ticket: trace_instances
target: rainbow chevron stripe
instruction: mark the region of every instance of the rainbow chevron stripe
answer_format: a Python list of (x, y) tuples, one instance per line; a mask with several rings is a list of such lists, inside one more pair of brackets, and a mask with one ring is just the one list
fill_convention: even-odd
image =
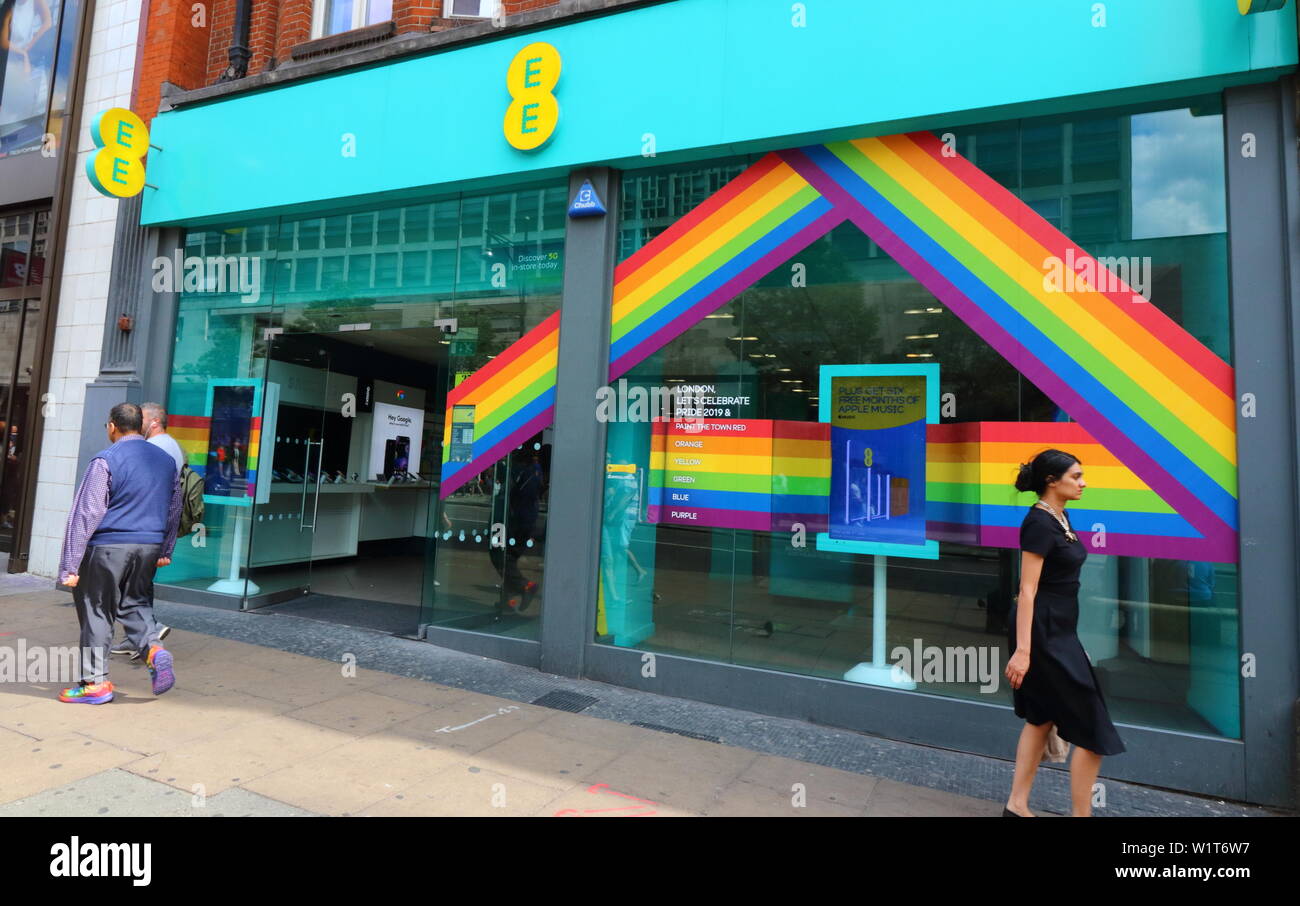
[[(1107, 552), (1229, 562), (1237, 560), (1236, 438), (1233, 369), (1004, 188), (926, 132), (805, 147), (767, 155), (621, 264), (616, 269), (611, 319), (610, 380), (616, 379), (844, 220), (853, 222), (1079, 424), (1103, 455), (1133, 475), (1140, 486), (1122, 489), (1153, 494), (1138, 510), (1103, 510), (1179, 517), (1180, 521), (1126, 519), (1120, 545), (1109, 543)], [(491, 411), (500, 440), (474, 449), (475, 471), (551, 421), (555, 373), (513, 380), (501, 374), (505, 362), (522, 361), (540, 340), (529, 333), (466, 384), (490, 370), (500, 387), (509, 381), (518, 397), (495, 396)], [(1048, 264), (1071, 261), (1107, 278), (1108, 293), (1076, 279), (1077, 292), (1046, 286)], [(444, 466), (443, 497), (474, 473)]]
[[(448, 393), (443, 442), (442, 481), (439, 493), (441, 499), (446, 497), (525, 440), (551, 424), (554, 418), (555, 378), (558, 353), (559, 315), (556, 311)], [(449, 463), (453, 407), (457, 405), (473, 405), (475, 409), (474, 432), (470, 461)]]
[[(618, 267), (615, 276), (610, 379), (619, 376), (844, 219), (778, 156), (768, 154)], [(516, 445), (552, 423), (559, 316), (557, 312), (543, 325), (530, 332), (452, 391), (448, 396), (440, 498), (445, 498)], [(468, 463), (448, 463), (452, 406), (476, 404), (473, 455)], [(549, 369), (511, 377), (534, 362), (541, 348), (549, 350)]]
[(1235, 561), (1237, 517), (1233, 370), (1165, 315), (1121, 283), (1118, 292), (1048, 290), (1044, 283), (1049, 260), (1091, 262), (1097, 273), (1110, 273), (1029, 207), (927, 132), (809, 147), (782, 155), (860, 228), (1192, 525), (1200, 537), (1178, 540), (1179, 556), (1191, 559)]
[(766, 155), (616, 268), (611, 321), (610, 381), (619, 377), (845, 219), (845, 213), (838, 211), (777, 154)]

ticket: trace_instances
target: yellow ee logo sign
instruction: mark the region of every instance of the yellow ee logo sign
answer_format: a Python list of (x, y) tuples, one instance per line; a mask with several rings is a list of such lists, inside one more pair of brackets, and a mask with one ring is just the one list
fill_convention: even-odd
[(511, 146), (521, 151), (531, 151), (542, 147), (553, 135), (559, 119), (559, 105), (553, 93), (561, 73), (561, 57), (555, 47), (546, 42), (537, 42), (524, 47), (513, 59), (507, 71), (507, 88), (513, 100), (506, 111), (503, 128), (506, 139)]
[(100, 114), (91, 124), (90, 133), (96, 147), (101, 149), (86, 161), (86, 171), (89, 181), (101, 194), (117, 197), (129, 197), (138, 194), (144, 186), (145, 170), (141, 160), (149, 148), (148, 132), (142, 119), (128, 109), (112, 108)]
[(1237, 0), (1238, 11), (1242, 15), (1278, 10), (1285, 6), (1286, 0)]

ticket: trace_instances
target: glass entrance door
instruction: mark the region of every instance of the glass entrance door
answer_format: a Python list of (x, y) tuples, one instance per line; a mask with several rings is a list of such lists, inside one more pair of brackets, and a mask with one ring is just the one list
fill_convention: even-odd
[(413, 634), (419, 624), (422, 583), (431, 539), (431, 501), (435, 498), (445, 397), (440, 392), (447, 368), (441, 329), (418, 326), (394, 329), (279, 334), (268, 341), (265, 371), (261, 463), (269, 483), (260, 489), (252, 518), (250, 607), (273, 606), (279, 612), (402, 634)]
[(348, 543), (349, 519), (339, 517), (333, 497), (323, 493), (347, 455), (349, 434), (340, 393), (335, 393), (336, 376), (331, 373), (329, 353), (309, 335), (279, 334), (268, 339), (262, 409), (261, 440), (257, 453), (258, 489), (251, 516), (251, 540), (248, 554), (249, 576), (247, 607), (264, 606), (311, 593), (313, 564), (322, 556), (331, 556)]

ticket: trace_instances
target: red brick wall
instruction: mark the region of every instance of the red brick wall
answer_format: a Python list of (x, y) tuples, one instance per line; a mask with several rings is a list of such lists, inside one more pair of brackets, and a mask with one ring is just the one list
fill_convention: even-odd
[(277, 60), (288, 60), (291, 47), (311, 39), (312, 7), (312, 0), (283, 0), (280, 4), (279, 30), (276, 43)]
[(393, 0), (392, 15), (398, 33), (427, 31), (435, 18), (441, 14), (442, 0)]
[(278, 63), (282, 59), (277, 52), (276, 43), (281, 4), (267, 0), (253, 0), (249, 44), (252, 55), (249, 64), (249, 75), (264, 71), (273, 59)]
[(194, 0), (150, 0), (147, 20), (145, 41), (139, 69), (136, 74), (135, 111), (148, 122), (156, 115), (160, 101), (162, 82), (167, 81), (191, 89), (205, 86), (207, 56), (212, 23), (210, 5), (206, 8), (202, 26), (195, 26)]
[(507, 15), (513, 15), (518, 13), (557, 5), (560, 0), (505, 0), (504, 6)]
[[(145, 47), (137, 83), (138, 113), (148, 119), (156, 113), (164, 79), (189, 90), (217, 83), (229, 64), (228, 50), (232, 40), (236, 0), (150, 0)], [(265, 71), (274, 59), (276, 64), (288, 60), (291, 47), (311, 39), (312, 0), (254, 0), (249, 40), (250, 48), (249, 76)], [(393, 0), (393, 17), (398, 33), (426, 32), (435, 27), (441, 30), (477, 20), (443, 18), (446, 0)], [(557, 5), (560, 0), (503, 0), (506, 15)], [(192, 25), (194, 3), (201, 2), (205, 6), (206, 24), (201, 28)]]
[(209, 0), (210, 6), (211, 31), (210, 42), (207, 52), (207, 61), (204, 86), (215, 83), (229, 63), (227, 51), (232, 39), (234, 11), (235, 4), (234, 0)]

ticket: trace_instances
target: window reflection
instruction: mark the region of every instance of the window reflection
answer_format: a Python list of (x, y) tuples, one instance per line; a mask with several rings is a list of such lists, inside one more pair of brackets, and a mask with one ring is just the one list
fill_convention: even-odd
[(56, 77), (55, 65), (58, 54), (61, 5), (55, 0), (13, 0), (0, 6), (0, 64), (0, 157), (39, 150), (44, 136), (52, 88), (57, 80), (62, 85), (67, 80)]

